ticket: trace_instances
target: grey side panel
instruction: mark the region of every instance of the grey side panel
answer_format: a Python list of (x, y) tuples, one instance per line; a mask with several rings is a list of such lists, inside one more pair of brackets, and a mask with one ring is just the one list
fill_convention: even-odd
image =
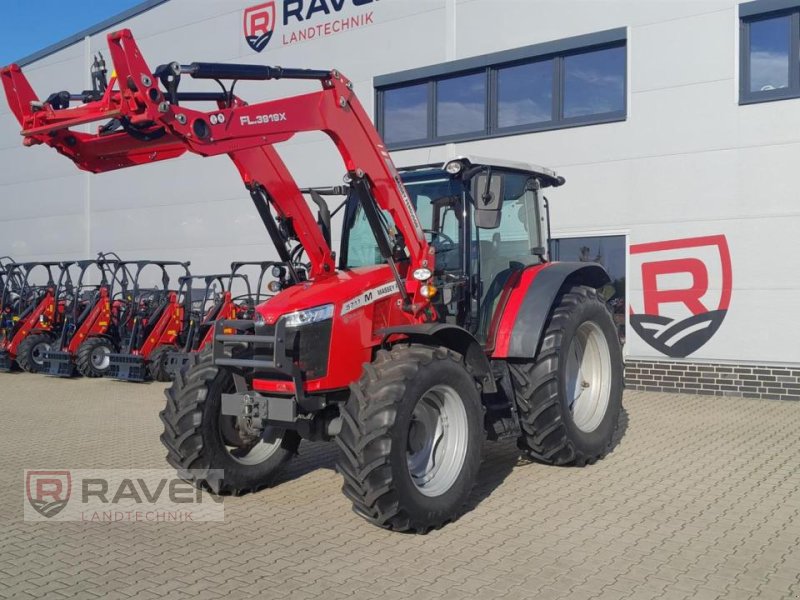
[(565, 283), (586, 285), (597, 288), (611, 281), (604, 268), (599, 264), (575, 262), (555, 263), (541, 271), (535, 278), (527, 291), (513, 328), (508, 350), (508, 358), (532, 358), (536, 355), (546, 321), (557, 298)]

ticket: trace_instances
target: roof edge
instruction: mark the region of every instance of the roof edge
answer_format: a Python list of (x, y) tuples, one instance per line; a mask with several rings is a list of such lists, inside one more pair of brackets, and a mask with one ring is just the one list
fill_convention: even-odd
[(15, 63), (21, 66), (26, 66), (82, 41), (85, 37), (93, 35), (99, 32), (147, 11), (168, 1), (169, 0), (146, 0), (95, 25), (78, 32), (60, 41), (22, 58)]

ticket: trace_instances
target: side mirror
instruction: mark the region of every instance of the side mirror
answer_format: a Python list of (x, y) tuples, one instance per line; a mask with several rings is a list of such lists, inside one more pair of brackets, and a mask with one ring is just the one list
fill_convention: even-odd
[(504, 176), (482, 173), (472, 179), (472, 196), (475, 202), (475, 223), (477, 228), (492, 229), (496, 228), (500, 225), (502, 201), (504, 196)]

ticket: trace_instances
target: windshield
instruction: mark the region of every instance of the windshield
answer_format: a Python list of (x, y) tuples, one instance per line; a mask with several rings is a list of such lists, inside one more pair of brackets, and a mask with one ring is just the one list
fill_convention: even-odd
[[(460, 180), (454, 180), (438, 168), (404, 173), (401, 176), (415, 209), (417, 216), (429, 242), (436, 252), (437, 256), (436, 263), (437, 271), (448, 271), (461, 269), (461, 254), (458, 250), (461, 246), (463, 231), (463, 186)], [(346, 268), (376, 265), (385, 262), (381, 256), (374, 236), (362, 207), (357, 203), (353, 203), (353, 207), (346, 220), (346, 243), (344, 248)], [(395, 226), (387, 211), (381, 211), (389, 227)]]

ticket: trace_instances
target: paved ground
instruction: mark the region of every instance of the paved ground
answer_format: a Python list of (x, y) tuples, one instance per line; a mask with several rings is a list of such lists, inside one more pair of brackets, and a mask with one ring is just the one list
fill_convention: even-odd
[(372, 527), (351, 513), (334, 470), (335, 448), (325, 445), (305, 445), (278, 486), (247, 497), (225, 499), (226, 522), (177, 524), (23, 523), (23, 468), (78, 468), (163, 467), (163, 452), (157, 438), (163, 386), (82, 380), (66, 381), (22, 374), (0, 376), (0, 591), (0, 597), (93, 598), (411, 598), (721, 598), (800, 599), (800, 404), (628, 392), (621, 440), (607, 460), (586, 469), (552, 468), (520, 461), (512, 445), (489, 445), (470, 513), (444, 529), (424, 536), (389, 533)]

